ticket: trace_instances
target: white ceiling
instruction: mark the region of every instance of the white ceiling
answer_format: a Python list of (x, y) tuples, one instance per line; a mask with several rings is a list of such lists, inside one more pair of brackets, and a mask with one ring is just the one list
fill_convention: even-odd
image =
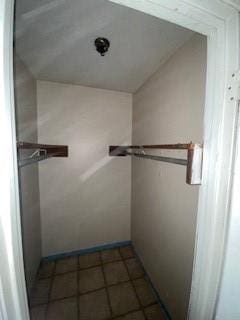
[[(135, 92), (159, 67), (163, 61), (192, 36), (192, 32), (172, 24), (129, 8), (117, 5), (105, 0), (16, 0), (16, 51), (37, 79), (78, 84), (95, 87), (128, 92)], [(102, 58), (96, 51), (94, 45), (94, 39), (100, 36), (108, 38), (111, 44), (109, 52)]]

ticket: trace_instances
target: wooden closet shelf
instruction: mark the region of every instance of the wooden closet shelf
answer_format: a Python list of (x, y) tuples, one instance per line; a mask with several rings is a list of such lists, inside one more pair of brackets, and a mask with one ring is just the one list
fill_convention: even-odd
[(30, 149), (34, 149), (42, 151), (44, 151), (47, 156), (58, 157), (68, 157), (68, 146), (66, 145), (58, 145), (42, 144), (26, 142), (17, 142), (17, 146), (18, 150)]

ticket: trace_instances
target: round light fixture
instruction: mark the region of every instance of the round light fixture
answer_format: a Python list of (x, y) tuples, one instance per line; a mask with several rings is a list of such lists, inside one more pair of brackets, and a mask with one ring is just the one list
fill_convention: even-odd
[(101, 56), (104, 56), (105, 54), (108, 50), (110, 46), (110, 41), (107, 39), (102, 37), (98, 37), (95, 41), (95, 45), (97, 52), (99, 52)]

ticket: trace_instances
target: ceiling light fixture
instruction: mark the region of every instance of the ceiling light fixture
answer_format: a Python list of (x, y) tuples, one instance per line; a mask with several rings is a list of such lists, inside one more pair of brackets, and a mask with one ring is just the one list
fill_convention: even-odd
[(101, 56), (104, 56), (105, 54), (108, 50), (110, 46), (110, 43), (108, 39), (100, 37), (99, 37), (95, 40), (95, 44), (97, 52), (99, 52)]

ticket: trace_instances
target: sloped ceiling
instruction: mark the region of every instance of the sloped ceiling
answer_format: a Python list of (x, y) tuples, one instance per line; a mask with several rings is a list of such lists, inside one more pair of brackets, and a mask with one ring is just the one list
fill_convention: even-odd
[[(127, 92), (134, 92), (159, 68), (160, 64), (194, 34), (190, 31), (146, 14), (103, 0), (16, 0), (16, 8), (15, 41), (17, 53), (37, 79), (82, 85)], [(94, 45), (94, 39), (100, 36), (108, 38), (111, 43), (109, 52), (102, 58), (96, 51)]]

